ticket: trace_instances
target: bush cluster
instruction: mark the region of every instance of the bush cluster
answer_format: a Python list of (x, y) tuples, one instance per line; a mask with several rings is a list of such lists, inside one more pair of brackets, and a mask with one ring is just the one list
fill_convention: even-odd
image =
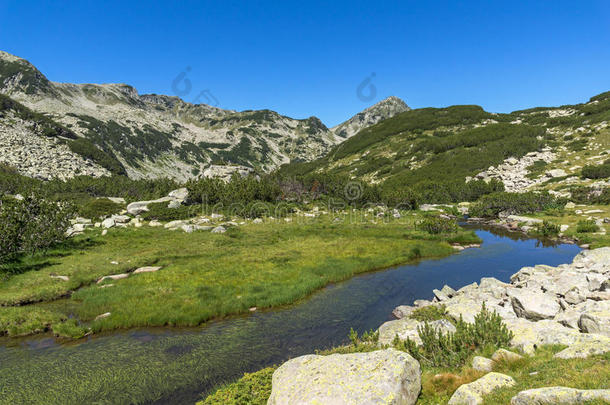
[(72, 207), (66, 204), (52, 202), (34, 195), (28, 195), (21, 199), (5, 198), (0, 200), (0, 264), (12, 261), (24, 254), (31, 254), (45, 250), (55, 244), (65, 240), (67, 230), (70, 225), (70, 219), (73, 214)]
[(483, 196), (474, 204), (470, 207), (470, 215), (474, 217), (498, 217), (500, 213), (507, 214), (507, 215), (539, 212), (549, 209), (563, 208), (568, 200), (561, 198), (557, 198), (546, 192), (535, 192), (517, 193), (501, 192)]
[(417, 228), (430, 234), (447, 234), (459, 232), (460, 228), (456, 220), (452, 219), (445, 218), (438, 216), (430, 216), (425, 218), (417, 224)]
[(586, 166), (581, 169), (581, 174), (583, 178), (594, 179), (599, 179), (606, 178), (610, 177), (610, 159), (605, 161), (602, 165), (590, 165)]
[(571, 200), (576, 203), (582, 204), (597, 205), (606, 205), (610, 204), (610, 188), (599, 189), (597, 188), (582, 186), (573, 187), (569, 190), (571, 194)]
[(549, 221), (545, 220), (543, 222), (534, 225), (534, 234), (544, 237), (552, 237), (557, 236), (560, 232), (560, 226)]
[(456, 331), (445, 333), (435, 328), (426, 321), (423, 326), (418, 327), (418, 332), (423, 344), (419, 347), (415, 342), (409, 339), (402, 341), (396, 337), (393, 344), (397, 349), (408, 352), (417, 360), (427, 365), (438, 367), (455, 367), (463, 365), (470, 356), (477, 350), (487, 347), (497, 348), (508, 345), (513, 336), (497, 313), (488, 311), (483, 302), (481, 312), (475, 316), (474, 324), (467, 323), (460, 319), (456, 324)]
[(599, 230), (599, 226), (597, 225), (595, 220), (580, 220), (577, 224), (576, 232), (581, 233), (589, 233), (598, 232)]

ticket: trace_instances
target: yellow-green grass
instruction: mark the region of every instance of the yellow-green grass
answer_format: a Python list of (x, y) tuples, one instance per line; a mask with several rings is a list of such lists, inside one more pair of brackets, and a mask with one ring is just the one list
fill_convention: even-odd
[[(521, 391), (529, 389), (553, 386), (561, 386), (582, 389), (595, 389), (610, 387), (610, 354), (582, 359), (571, 359), (567, 360), (554, 358), (553, 355), (563, 348), (559, 346), (543, 346), (536, 351), (535, 355), (513, 362), (498, 362), (493, 370), (510, 376), (517, 382), (515, 386), (498, 390), (484, 397), (484, 403), (489, 405), (508, 404), (511, 398)], [(252, 373), (245, 374), (240, 380), (222, 387), (197, 404), (208, 405), (265, 404), (271, 392), (271, 379), (275, 366)], [(433, 405), (447, 403), (455, 391), (460, 385), (469, 383), (484, 375), (484, 372), (476, 371), (467, 365), (460, 369), (428, 368), (424, 366), (422, 376), (422, 390), (416, 404), (425, 405)], [(357, 351), (354, 347), (345, 346), (340, 350), (329, 351), (323, 354), (340, 352), (344, 353)], [(492, 352), (488, 350), (479, 354), (490, 356)], [(587, 403), (591, 405), (603, 404), (595, 401)]]
[[(58, 334), (81, 336), (89, 326), (94, 332), (125, 327), (170, 325), (181, 326), (197, 325), (211, 319), (246, 312), (253, 307), (260, 309), (293, 303), (330, 283), (346, 279), (356, 274), (429, 257), (442, 257), (454, 251), (447, 241), (477, 242), (478, 238), (471, 231), (448, 235), (431, 235), (415, 230), (414, 221), (419, 217), (413, 216), (406, 220), (374, 224), (333, 223), (331, 216), (313, 219), (305, 223), (277, 223), (251, 224), (229, 229), (224, 235), (205, 232), (187, 233), (156, 228), (112, 229), (105, 237), (95, 231), (74, 242), (77, 247), (58, 249), (46, 255), (28, 259), (17, 268), (23, 273), (6, 276), (0, 282), (0, 334), (28, 334), (29, 314), (37, 318), (30, 332), (41, 331), (41, 322)], [(152, 273), (133, 274), (125, 279), (95, 283), (101, 276), (129, 272), (140, 266), (161, 266), (162, 270)], [(79, 329), (74, 322), (60, 324), (70, 315), (84, 324)], [(110, 316), (95, 321), (96, 316), (110, 312)], [(67, 276), (69, 281), (54, 278), (50, 275)], [(29, 304), (16, 310), (13, 306), (25, 303)]]
[[(577, 232), (578, 222), (590, 218), (597, 219), (610, 218), (610, 206), (606, 205), (577, 205), (574, 209), (554, 210), (543, 212), (527, 216), (548, 221), (560, 225), (568, 225), (569, 227), (563, 234), (567, 237), (576, 239), (581, 243), (590, 244), (591, 248), (610, 246), (610, 224), (602, 224), (606, 232), (605, 235), (594, 233), (581, 233)], [(585, 211), (598, 210), (603, 211), (600, 213), (585, 214)], [(578, 210), (583, 212), (579, 214), (575, 213)]]

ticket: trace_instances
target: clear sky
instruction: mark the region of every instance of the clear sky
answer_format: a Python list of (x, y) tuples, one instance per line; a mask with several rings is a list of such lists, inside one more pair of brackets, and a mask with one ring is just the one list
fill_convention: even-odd
[[(400, 1), (194, 1), (0, 1), (0, 49), (28, 59), (54, 82), (123, 82), (135, 86), (140, 93), (179, 94), (187, 101), (197, 100), (236, 110), (268, 108), (299, 119), (316, 114), (330, 127), (389, 95), (399, 96), (413, 108), (459, 104), (479, 104), (489, 111), (504, 112), (536, 106), (584, 102), (591, 96), (610, 89), (610, 1)], [(179, 80), (183, 71), (190, 84)]]

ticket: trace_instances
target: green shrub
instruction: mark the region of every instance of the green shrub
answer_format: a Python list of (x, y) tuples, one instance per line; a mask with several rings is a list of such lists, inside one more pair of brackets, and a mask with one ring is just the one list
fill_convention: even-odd
[(418, 347), (415, 342), (409, 339), (401, 341), (396, 337), (393, 344), (397, 349), (409, 352), (412, 356), (423, 364), (438, 367), (456, 367), (464, 365), (466, 361), (475, 351), (488, 347), (498, 348), (508, 345), (513, 336), (497, 313), (488, 311), (484, 303), (481, 312), (475, 316), (475, 322), (472, 324), (464, 322), (461, 318), (456, 324), (456, 331), (445, 333), (436, 329), (427, 322), (417, 329), (423, 344)]
[(221, 388), (203, 400), (197, 403), (197, 405), (266, 405), (267, 401), (271, 394), (272, 382), (272, 377), (275, 367), (269, 367), (253, 373), (245, 373), (243, 377), (237, 381)]
[(454, 233), (458, 232), (460, 228), (457, 223), (454, 219), (449, 219), (438, 216), (430, 216), (423, 219), (417, 226), (419, 230), (422, 230), (430, 234), (445, 234)]
[(56, 336), (65, 337), (73, 339), (79, 339), (85, 336), (89, 329), (79, 324), (77, 320), (72, 318), (60, 323), (56, 323), (52, 325), (52, 331)]
[(441, 304), (439, 305), (428, 305), (414, 310), (409, 317), (410, 318), (417, 320), (421, 322), (427, 321), (427, 322), (444, 319), (450, 319), (447, 313), (445, 304)]
[(0, 264), (14, 260), (22, 254), (31, 254), (45, 250), (55, 244), (65, 240), (67, 230), (70, 225), (70, 219), (74, 213), (70, 205), (55, 203), (33, 195), (28, 195), (23, 200), (19, 200), (11, 198), (0, 200)]
[(406, 209), (413, 210), (418, 208), (419, 204), (419, 195), (409, 188), (393, 188), (393, 189), (382, 190), (381, 196), (382, 202), (391, 208)]
[(84, 218), (93, 219), (97, 219), (111, 215), (119, 213), (123, 208), (121, 204), (114, 203), (114, 202), (106, 198), (93, 198), (84, 204), (77, 207), (78, 214)]
[(598, 232), (599, 230), (599, 226), (597, 225), (595, 220), (580, 220), (577, 224), (576, 232), (579, 233), (591, 233)]
[(353, 346), (357, 350), (359, 346), (363, 344), (367, 345), (376, 344), (379, 338), (379, 332), (372, 330), (364, 332), (362, 336), (358, 336), (358, 334), (352, 327), (348, 336)]
[(568, 189), (572, 195), (571, 200), (576, 203), (594, 205), (606, 205), (610, 204), (610, 188), (598, 189), (592, 187), (579, 186)]
[(543, 223), (539, 223), (534, 225), (534, 234), (544, 237), (550, 237), (557, 236), (560, 232), (560, 226), (544, 219)]
[(555, 208), (564, 208), (566, 200), (562, 198), (557, 198), (551, 195), (547, 192), (537, 192), (515, 193), (502, 192), (483, 196), (481, 199), (471, 206), (470, 211), (470, 215), (474, 217), (497, 217), (500, 213), (509, 214), (533, 213)]
[(595, 166), (593, 165), (589, 165), (582, 168), (581, 173), (583, 178), (595, 179), (599, 179), (606, 178), (610, 177), (610, 160), (608, 160), (603, 163), (605, 164)]
[(201, 205), (194, 205), (188, 206), (182, 205), (176, 208), (168, 208), (168, 202), (162, 202), (160, 203), (153, 203), (148, 205), (149, 211), (141, 213), (141, 217), (145, 220), (171, 221), (176, 220), (186, 220), (203, 214)]

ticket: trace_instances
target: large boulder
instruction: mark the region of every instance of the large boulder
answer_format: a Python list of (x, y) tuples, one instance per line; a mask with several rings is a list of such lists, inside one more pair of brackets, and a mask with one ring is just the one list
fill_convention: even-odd
[(449, 400), (448, 405), (477, 405), (483, 403), (483, 396), (489, 394), (496, 389), (515, 385), (514, 379), (510, 376), (495, 372), (491, 372), (471, 383), (462, 385), (457, 389)]
[(273, 373), (271, 394), (267, 405), (292, 405), (323, 404), (327, 405), (390, 404), (402, 405), (415, 404), (421, 388), (421, 370), (418, 362), (408, 354), (394, 349), (387, 349), (367, 353), (335, 354), (327, 356), (311, 355), (302, 356), (286, 362)]
[(514, 312), (520, 317), (536, 321), (534, 320), (550, 319), (554, 318), (561, 309), (561, 307), (553, 295), (521, 289), (513, 289), (508, 292), (510, 297)]
[(563, 359), (580, 358), (585, 358), (594, 355), (601, 355), (610, 352), (610, 338), (602, 335), (592, 334), (581, 334), (581, 337), (575, 342), (565, 349), (555, 354), (554, 357)]
[(511, 405), (562, 405), (581, 404), (596, 400), (606, 402), (610, 402), (610, 390), (606, 389), (582, 390), (565, 387), (544, 387), (519, 392), (516, 396), (511, 399)]
[[(418, 345), (422, 345), (422, 342), (418, 332), (418, 327), (423, 326), (425, 322), (420, 322), (414, 319), (406, 318), (402, 318), (400, 319), (386, 322), (379, 327), (379, 337), (378, 341), (380, 345), (390, 345), (396, 337), (402, 341), (409, 339), (413, 341)], [(445, 333), (450, 332), (455, 332), (455, 326), (445, 319), (428, 322), (435, 330)]]
[[(579, 327), (582, 332), (591, 333), (595, 333), (603, 335), (610, 337), (610, 309), (601, 309), (603, 310), (585, 312), (581, 316), (578, 322)], [(606, 302), (610, 304), (609, 300), (604, 302)]]
[(168, 196), (178, 202), (183, 203), (187, 200), (189, 193), (187, 188), (179, 188), (181, 189), (174, 190), (169, 193)]
[(581, 340), (583, 335), (577, 330), (566, 327), (553, 320), (545, 320), (534, 322), (521, 318), (503, 320), (507, 327), (514, 335), (510, 343), (511, 346), (517, 348), (526, 353), (533, 354), (534, 350), (541, 345), (551, 345), (556, 344), (569, 346)]

